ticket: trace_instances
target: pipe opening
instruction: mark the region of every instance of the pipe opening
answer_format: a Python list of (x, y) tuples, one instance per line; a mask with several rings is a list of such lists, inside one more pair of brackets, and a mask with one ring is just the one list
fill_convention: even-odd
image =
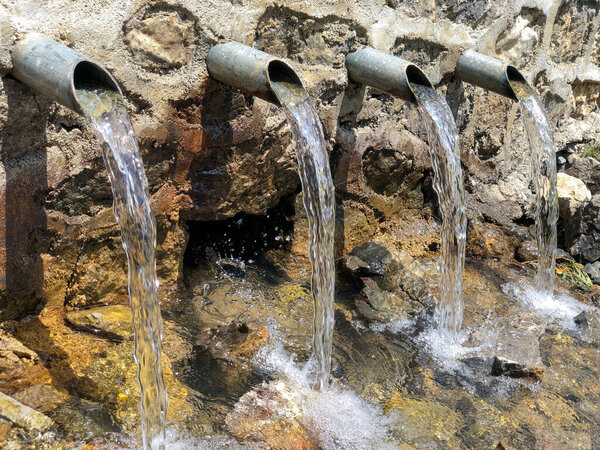
[(293, 69), (286, 63), (280, 60), (273, 60), (268, 63), (267, 70), (267, 76), (270, 88), (272, 89), (277, 101), (280, 105), (289, 102), (297, 102), (306, 98), (307, 94), (299, 78)]
[(425, 74), (421, 70), (420, 68), (413, 64), (409, 64), (405, 69), (405, 73), (408, 85), (410, 92), (412, 102), (417, 102), (417, 97), (412, 86), (417, 85), (424, 86), (433, 89), (432, 85)]
[(406, 67), (406, 73), (407, 79), (410, 84), (417, 84), (425, 86), (432, 88), (433, 87), (428, 79), (424, 73), (416, 66), (411, 64)]
[(513, 100), (517, 101), (521, 98), (525, 98), (531, 96), (533, 92), (533, 90), (519, 70), (513, 66), (507, 65), (506, 70), (506, 81), (508, 85), (508, 89), (513, 95)]
[(119, 87), (108, 72), (97, 64), (90, 61), (81, 61), (76, 64), (73, 73), (73, 86), (76, 93), (78, 89), (87, 89), (106, 88), (115, 91), (120, 92)]
[(509, 65), (506, 69), (507, 77), (509, 82), (520, 82), (526, 84), (528, 84), (526, 80), (523, 76), (519, 71), (519, 70), (514, 67)]
[(279, 60), (274, 60), (269, 62), (267, 69), (269, 81), (272, 83), (281, 83), (281, 82), (300, 85), (301, 86), (302, 84), (298, 76), (290, 66), (284, 62)]

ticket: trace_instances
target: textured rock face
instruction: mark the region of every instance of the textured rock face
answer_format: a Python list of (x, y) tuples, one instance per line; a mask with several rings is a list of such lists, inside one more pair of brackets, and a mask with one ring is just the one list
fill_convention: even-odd
[[(179, 284), (187, 238), (187, 222), (231, 218), (238, 213), (263, 214), (299, 188), (295, 157), (281, 110), (209, 79), (204, 62), (210, 46), (219, 41), (237, 40), (290, 59), (313, 96), (325, 129), (338, 198), (337, 252), (342, 254), (383, 234), (411, 255), (432, 254), (437, 246), (438, 218), (424, 131), (414, 106), (373, 90), (348, 83), (343, 56), (363, 43), (420, 63), (440, 92), (445, 92), (460, 129), (469, 212), (476, 217), (486, 217), (500, 226), (530, 218), (529, 152), (516, 106), (506, 99), (457, 82), (452, 75), (460, 52), (470, 47), (517, 64), (539, 90), (555, 132), (558, 150), (566, 156), (577, 153), (600, 137), (597, 125), (600, 53), (595, 46), (599, 18), (597, 3), (588, 1), (502, 2), (494, 0), (351, 2), (288, 2), (284, 8), (263, 0), (199, 2), (190, 0), (151, 3), (140, 0), (127, 0), (110, 5), (98, 0), (41, 3), (36, 0), (4, 0), (0, 6), (0, 74), (11, 72), (9, 51), (15, 37), (32, 30), (44, 33), (103, 63), (120, 80), (140, 141), (159, 228), (158, 268), (164, 294)], [(0, 317), (17, 317), (54, 296), (73, 307), (126, 302), (126, 262), (110, 207), (112, 201), (98, 147), (86, 121), (7, 76), (0, 81)], [(595, 195), (600, 182), (595, 160), (570, 158), (566, 172), (581, 179)], [(297, 206), (292, 251), (306, 251), (306, 222)], [(474, 254), (514, 253), (515, 244), (485, 247), (493, 238), (477, 235), (481, 244)], [(574, 252), (584, 261), (595, 261), (600, 253)]]
[(424, 272), (409, 255), (395, 251), (391, 246), (376, 242), (371, 242), (353, 250), (344, 261), (346, 269), (363, 285), (361, 294), (355, 301), (357, 308), (368, 321), (391, 322), (403, 319), (413, 319), (428, 307), (433, 308), (434, 300), (422, 278)]

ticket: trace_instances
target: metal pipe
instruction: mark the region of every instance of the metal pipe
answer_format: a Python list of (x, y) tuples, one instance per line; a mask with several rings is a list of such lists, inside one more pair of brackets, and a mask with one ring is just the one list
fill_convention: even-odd
[(513, 66), (503, 61), (472, 50), (468, 50), (458, 60), (455, 75), (460, 80), (481, 87), (512, 99), (518, 102), (518, 97), (510, 83), (510, 81), (528, 84), (523, 75)]
[(78, 113), (83, 115), (83, 109), (78, 99), (77, 89), (84, 87), (88, 88), (104, 87), (122, 93), (118, 84), (112, 76), (103, 66), (66, 46), (40, 34), (32, 33), (26, 36), (15, 44), (11, 52), (13, 65), (12, 74), (17, 79)]
[(287, 62), (272, 55), (237, 42), (230, 42), (225, 44), (218, 44), (211, 48), (206, 59), (207, 68), (210, 76), (215, 79), (277, 105), (281, 105), (278, 90), (274, 88), (274, 84), (282, 82), (289, 83), (304, 91), (301, 80)]
[(416, 98), (412, 88), (412, 84), (417, 84), (432, 87), (431, 83), (419, 67), (401, 58), (393, 56), (370, 47), (362, 47), (346, 56), (346, 66), (350, 78), (355, 81), (378, 89), (409, 101), (416, 103)]

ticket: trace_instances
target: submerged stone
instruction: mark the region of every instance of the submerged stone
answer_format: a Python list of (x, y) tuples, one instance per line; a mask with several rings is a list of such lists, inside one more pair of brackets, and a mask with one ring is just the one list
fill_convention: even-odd
[[(508, 376), (514, 378), (528, 378), (541, 380), (545, 369), (540, 352), (539, 338), (545, 333), (546, 321), (530, 313), (521, 312), (519, 315), (499, 316), (495, 319), (492, 330), (482, 326), (475, 330), (469, 340), (471, 344), (480, 345), (482, 349), (477, 350), (477, 354), (469, 354), (466, 362), (472, 365), (480, 360), (488, 369), (490, 374), (494, 376)], [(492, 343), (490, 335), (495, 335)]]
[(122, 339), (128, 339), (132, 337), (133, 333), (131, 322), (131, 311), (128, 306), (120, 305), (108, 305), (85, 310), (73, 311), (66, 314), (65, 319), (72, 326), (78, 329), (111, 338)]
[(49, 418), (43, 414), (7, 395), (0, 392), (0, 416), (27, 430), (40, 431), (45, 431), (54, 426), (54, 422)]
[(262, 326), (258, 326), (254, 324), (237, 322), (231, 322), (230, 324), (207, 330), (201, 333), (198, 337), (193, 348), (208, 351), (213, 358), (228, 361), (237, 361), (241, 359), (249, 359), (261, 348), (267, 344), (269, 334), (267, 328)]
[(27, 406), (40, 411), (44, 413), (48, 413), (54, 410), (61, 405), (65, 401), (62, 395), (51, 386), (47, 385), (34, 385), (27, 389), (19, 392), (14, 395), (14, 398)]

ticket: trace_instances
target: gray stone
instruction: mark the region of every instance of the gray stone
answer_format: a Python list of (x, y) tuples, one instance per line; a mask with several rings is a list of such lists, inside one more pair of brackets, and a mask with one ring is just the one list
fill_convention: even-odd
[(565, 244), (570, 247), (569, 252), (572, 255), (580, 258), (584, 262), (594, 262), (600, 259), (600, 193), (592, 196), (591, 201), (578, 211), (571, 223), (565, 225)]
[(568, 167), (565, 171), (566, 174), (573, 176), (583, 181), (593, 195), (600, 193), (600, 161), (591, 157), (579, 157), (575, 155), (570, 155), (568, 163)]
[(597, 262), (585, 264), (584, 269), (586, 273), (587, 273), (594, 284), (600, 284), (600, 261), (595, 261)]

